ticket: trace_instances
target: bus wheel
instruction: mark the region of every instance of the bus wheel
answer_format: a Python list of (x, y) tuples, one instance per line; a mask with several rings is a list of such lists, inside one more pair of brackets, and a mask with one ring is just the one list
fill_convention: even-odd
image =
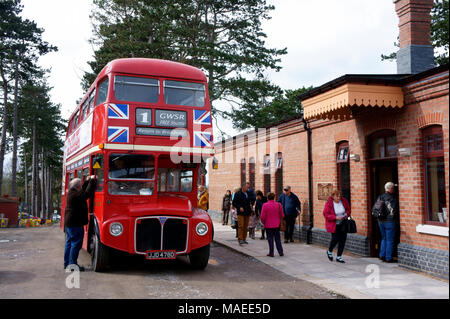
[(189, 254), (189, 259), (191, 264), (193, 268), (201, 270), (205, 269), (208, 264), (208, 262), (210, 254), (210, 244), (207, 245), (202, 247), (194, 250)]
[(92, 248), (93, 248), (92, 253), (92, 267), (95, 272), (102, 272), (106, 270), (108, 266), (109, 260), (109, 252), (108, 247), (102, 244), (98, 236), (94, 233), (93, 235), (92, 242), (93, 243)]

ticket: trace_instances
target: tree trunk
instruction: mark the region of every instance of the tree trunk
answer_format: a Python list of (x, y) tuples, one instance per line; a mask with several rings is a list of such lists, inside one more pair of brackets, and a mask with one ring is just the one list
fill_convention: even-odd
[(45, 200), (44, 196), (45, 190), (44, 183), (45, 171), (45, 167), (43, 150), (42, 148), (41, 158), (40, 156), (41, 164), (40, 177), (40, 218), (42, 219), (44, 218), (45, 206)]
[(48, 214), (47, 219), (51, 218), (53, 214), (52, 192), (52, 179), (51, 170), (49, 166), (48, 168), (48, 175), (47, 182), (48, 186), (47, 191), (47, 200)]
[(4, 78), (2, 74), (3, 84), (4, 102), (3, 119), (1, 135), (0, 148), (0, 194), (2, 193), (3, 171), (4, 159), (6, 151), (6, 131), (8, 124), (8, 102), (7, 104), (8, 98), (8, 85), (5, 78)]
[(26, 157), (25, 146), (24, 149), (24, 172), (25, 190), (25, 199), (24, 201), (25, 205), (25, 209), (28, 214), (29, 212), (28, 199), (28, 174)]
[(32, 160), (32, 176), (31, 195), (31, 212), (33, 216), (37, 216), (37, 155), (37, 148), (36, 123), (33, 123), (33, 129), (32, 127), (33, 135)]
[(17, 143), (18, 135), (17, 137), (18, 115), (18, 97), (19, 67), (19, 62), (17, 59), (15, 67), (15, 77), (14, 92), (13, 115), (13, 144), (12, 167), (12, 171), (11, 192), (11, 196), (16, 196), (16, 189), (17, 167)]

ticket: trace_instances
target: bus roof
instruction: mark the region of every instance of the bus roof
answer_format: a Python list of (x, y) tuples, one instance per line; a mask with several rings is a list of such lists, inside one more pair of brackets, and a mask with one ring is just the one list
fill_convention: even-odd
[(111, 72), (129, 73), (132, 74), (147, 75), (159, 77), (165, 77), (187, 79), (198, 81), (206, 81), (206, 76), (200, 69), (186, 64), (166, 60), (145, 58), (123, 58), (110, 61), (100, 73), (99, 77)]

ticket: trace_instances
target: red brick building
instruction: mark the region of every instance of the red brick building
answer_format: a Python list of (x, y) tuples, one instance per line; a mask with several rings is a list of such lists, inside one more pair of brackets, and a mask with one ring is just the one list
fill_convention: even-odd
[(382, 75), (359, 74), (342, 76), (299, 96), (304, 110), (303, 115), (273, 126), (267, 132), (256, 130), (216, 144), (216, 157), (219, 162), (218, 169), (209, 169), (210, 210), (213, 215), (220, 212), (222, 197), (227, 189), (232, 190), (246, 180), (252, 181), (254, 188), (281, 194), (283, 186), (290, 185), (302, 202), (302, 211), (297, 222), (297, 236), (308, 243), (328, 244), (330, 236), (326, 231), (322, 211), (331, 189), (338, 188), (351, 203), (352, 214), (358, 225), (358, 234), (349, 234), (345, 250), (365, 256), (378, 256), (380, 237), (377, 222), (372, 219), (370, 211), (376, 197), (384, 191), (384, 184), (389, 181), (395, 182), (400, 206), (400, 222), (395, 255), (400, 265), (448, 278), (449, 244), (448, 231), (449, 223), (444, 211), (449, 208), (449, 66), (433, 67), (433, 49), (430, 44), (430, 11), (434, 0), (397, 0), (394, 5), (399, 16), (400, 48), (397, 57), (398, 74)]

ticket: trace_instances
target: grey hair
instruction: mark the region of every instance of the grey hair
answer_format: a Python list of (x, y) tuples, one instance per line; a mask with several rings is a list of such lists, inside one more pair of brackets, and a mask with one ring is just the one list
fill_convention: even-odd
[(81, 180), (80, 178), (76, 178), (71, 181), (70, 180), (69, 186), (69, 190), (78, 190), (81, 185)]
[(384, 187), (385, 189), (385, 191), (387, 191), (392, 188), (394, 188), (395, 184), (391, 182), (387, 182)]

